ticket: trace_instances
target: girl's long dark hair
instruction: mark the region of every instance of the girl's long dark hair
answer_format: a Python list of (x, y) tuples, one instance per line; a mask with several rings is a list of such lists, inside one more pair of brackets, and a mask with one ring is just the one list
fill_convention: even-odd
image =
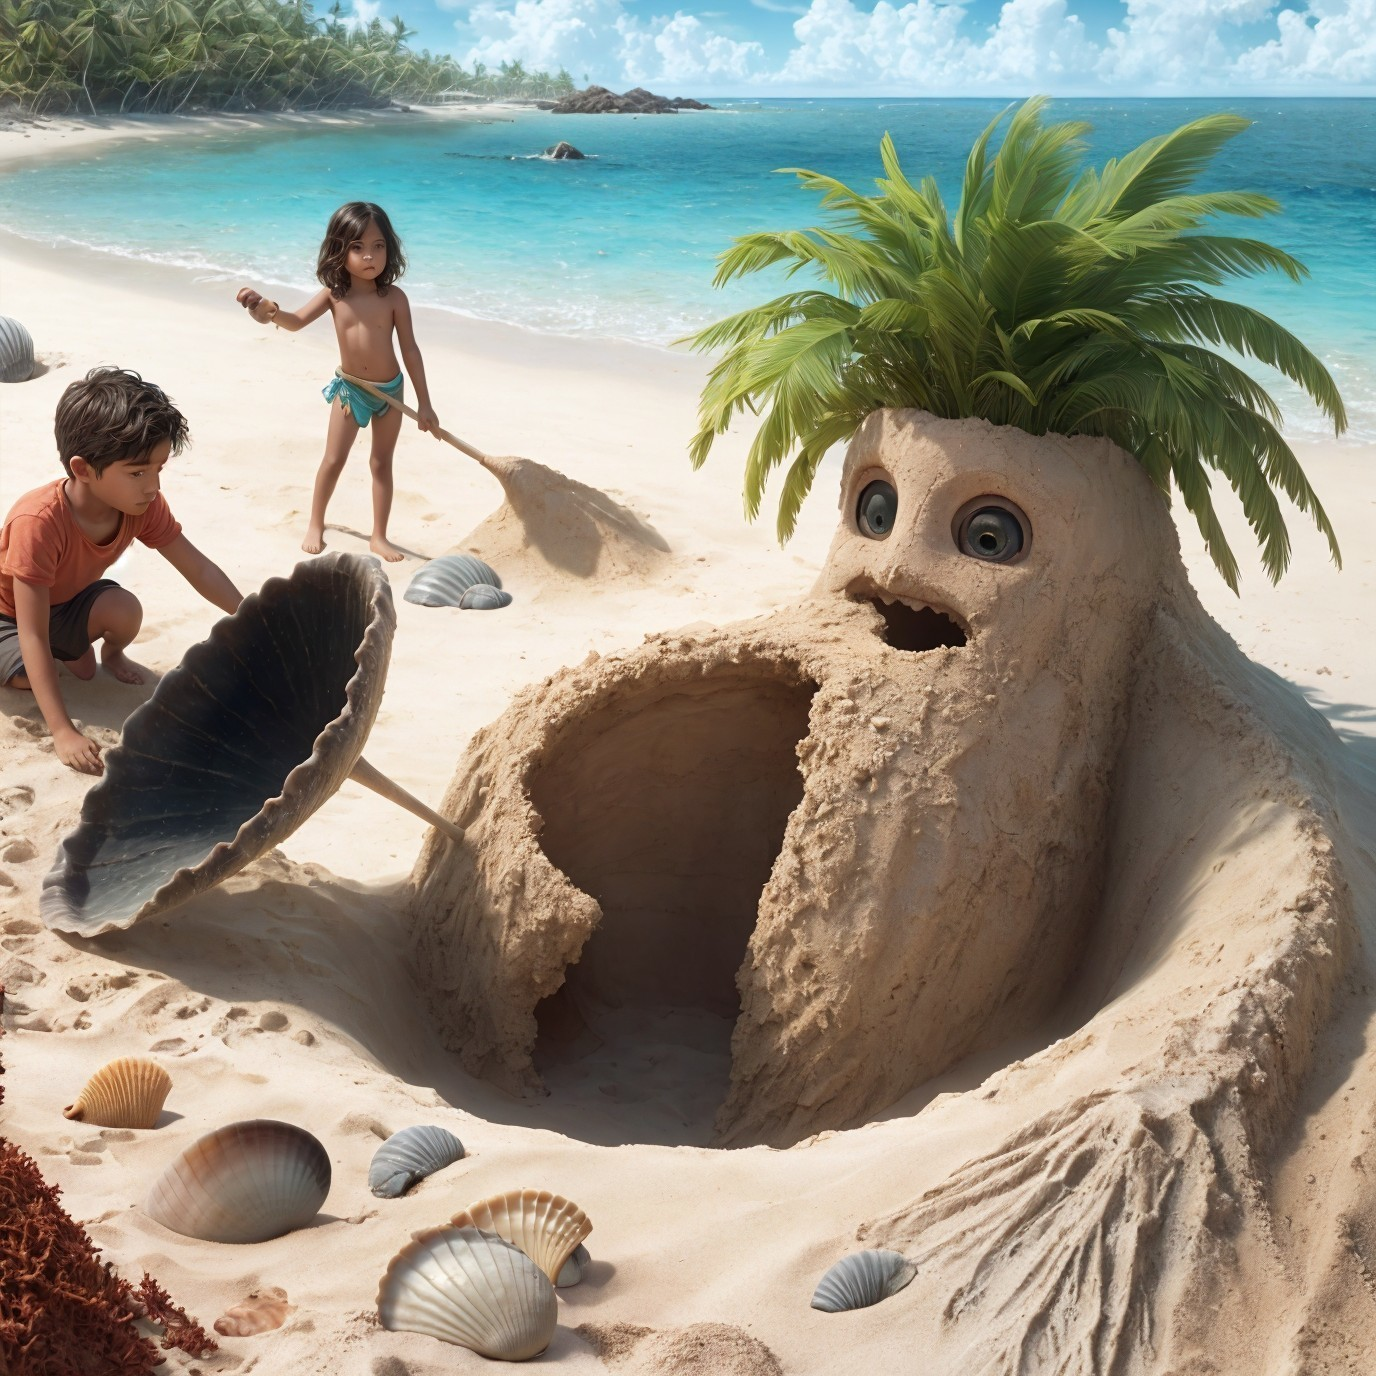
[(387, 265), (375, 280), (377, 294), (382, 295), (406, 270), (406, 262), (401, 243), (386, 213), (379, 205), (369, 202), (350, 202), (339, 207), (331, 217), (318, 255), (317, 278), (322, 285), (328, 288), (335, 299), (343, 299), (351, 285), (351, 278), (346, 264), (350, 245), (362, 238), (369, 220), (375, 221), (387, 245)]

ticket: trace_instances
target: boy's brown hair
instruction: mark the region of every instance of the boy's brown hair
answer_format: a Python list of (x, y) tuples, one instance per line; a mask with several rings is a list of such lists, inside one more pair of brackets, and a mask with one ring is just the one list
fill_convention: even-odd
[(375, 221), (386, 243), (387, 265), (375, 280), (376, 291), (380, 295), (406, 271), (406, 261), (401, 243), (386, 213), (379, 205), (369, 202), (350, 202), (338, 208), (332, 215), (318, 255), (317, 278), (336, 300), (342, 299), (351, 287), (352, 279), (347, 267), (347, 258), (351, 244), (361, 239), (370, 219)]
[(98, 476), (113, 463), (142, 456), (163, 441), (170, 441), (172, 454), (180, 453), (190, 438), (187, 420), (161, 389), (134, 372), (113, 367), (97, 367), (65, 389), (56, 408), (54, 430), (59, 456), (70, 477), (72, 457), (82, 456)]

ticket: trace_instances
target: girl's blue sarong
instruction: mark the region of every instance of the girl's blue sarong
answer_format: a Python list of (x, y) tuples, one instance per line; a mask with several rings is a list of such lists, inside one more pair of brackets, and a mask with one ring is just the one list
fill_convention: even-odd
[[(370, 393), (337, 375), (322, 391), (323, 398), (332, 403), (338, 396), (341, 405), (349, 410), (357, 424), (362, 428), (366, 428), (374, 416), (390, 409), (387, 403), (375, 397)], [(374, 384), (378, 389), (400, 400), (404, 382), (403, 374), (399, 373), (391, 382)]]

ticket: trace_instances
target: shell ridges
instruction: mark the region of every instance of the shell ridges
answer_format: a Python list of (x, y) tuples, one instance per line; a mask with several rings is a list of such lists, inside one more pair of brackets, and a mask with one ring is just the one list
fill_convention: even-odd
[(174, 1159), (150, 1189), (143, 1208), (150, 1218), (175, 1232), (208, 1241), (234, 1243), (262, 1242), (303, 1226), (315, 1216), (327, 1196), (331, 1180), (330, 1160), (322, 1144), (306, 1130), (274, 1119), (235, 1122), (203, 1136)]
[(62, 1111), (65, 1118), (111, 1128), (150, 1129), (154, 1127), (172, 1086), (171, 1078), (165, 1070), (154, 1062), (143, 1058), (125, 1057), (108, 1063), (92, 1075), (73, 1103)]
[(494, 1233), (518, 1248), (533, 1260), (553, 1282), (574, 1250), (592, 1232), (592, 1224), (583, 1210), (564, 1197), (546, 1190), (518, 1189), (481, 1201), (454, 1215), (450, 1222), (457, 1227), (473, 1227)]
[(431, 1125), (404, 1128), (390, 1137), (378, 1148), (370, 1163), (368, 1181), (371, 1192), (377, 1197), (394, 1198), (404, 1194), (412, 1185), (462, 1158), (465, 1152), (461, 1141), (447, 1129)]
[(465, 593), (475, 585), (484, 585), (496, 589), (501, 589), (501, 579), (494, 569), (476, 556), (468, 554), (450, 554), (429, 560), (412, 578), (403, 596), (405, 601), (427, 607), (459, 607)]
[(811, 1299), (811, 1307), (824, 1312), (841, 1312), (870, 1306), (899, 1292), (912, 1280), (916, 1273), (916, 1266), (900, 1253), (884, 1249), (870, 1249), (849, 1255), (834, 1264), (821, 1278)]
[(447, 1225), (415, 1233), (409, 1243), (393, 1258), (381, 1280), (377, 1300), (379, 1319), (385, 1329), (415, 1331), (473, 1350), (486, 1357), (511, 1361), (525, 1360), (546, 1350), (557, 1323), (557, 1305), (552, 1283), (526, 1254), (495, 1234), (470, 1227)]

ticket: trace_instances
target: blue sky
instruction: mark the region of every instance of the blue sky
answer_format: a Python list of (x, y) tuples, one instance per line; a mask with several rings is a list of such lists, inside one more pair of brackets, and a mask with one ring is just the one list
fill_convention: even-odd
[(672, 95), (1020, 95), (1035, 91), (1065, 95), (1376, 95), (1376, 0), (698, 0), (346, 0), (361, 18), (399, 14), (419, 33), (416, 43), (492, 66), (519, 58), (529, 67), (567, 68), (581, 85), (586, 78), (619, 90), (638, 83)]

